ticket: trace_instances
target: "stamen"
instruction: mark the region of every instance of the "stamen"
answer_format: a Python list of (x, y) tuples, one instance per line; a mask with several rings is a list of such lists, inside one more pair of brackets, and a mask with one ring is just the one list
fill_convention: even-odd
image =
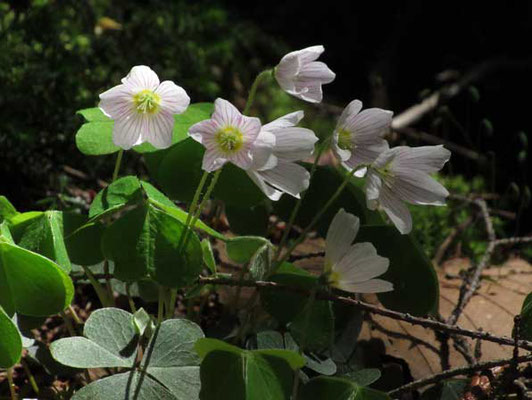
[(137, 112), (143, 114), (148, 113), (150, 114), (157, 113), (159, 110), (161, 99), (159, 95), (150, 90), (146, 89), (139, 92), (133, 96), (135, 107)]
[(343, 128), (338, 131), (338, 145), (341, 149), (346, 150), (353, 150), (351, 149), (355, 146), (354, 145), (351, 139), (351, 132)]
[(236, 128), (232, 126), (227, 126), (222, 128), (216, 133), (215, 138), (220, 150), (226, 154), (230, 154), (238, 152), (244, 143), (243, 134)]

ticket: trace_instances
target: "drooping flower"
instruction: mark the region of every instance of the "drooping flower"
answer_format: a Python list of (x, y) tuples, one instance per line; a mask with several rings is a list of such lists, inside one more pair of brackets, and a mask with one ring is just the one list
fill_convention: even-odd
[(372, 108), (361, 111), (362, 107), (362, 102), (358, 100), (353, 100), (343, 111), (339, 119), (333, 135), (333, 143), (332, 147), (335, 154), (340, 160), (343, 166), (349, 170), (355, 169), (363, 164), (370, 164), (383, 152), (389, 148), (388, 142), (382, 137), (390, 130), (393, 112), (377, 108)]
[(207, 172), (211, 172), (220, 168), (228, 161), (245, 170), (249, 169), (252, 165), (253, 161), (252, 153), (254, 145), (261, 129), (261, 123), (259, 119), (242, 115), (233, 105), (224, 99), (218, 98), (215, 102), (215, 108), (213, 113), (211, 119), (202, 121), (191, 126), (188, 133), (192, 138), (203, 145), (206, 149), (203, 160), (202, 168)]
[(366, 196), (368, 208), (373, 210), (380, 206), (403, 235), (410, 232), (412, 228), (412, 222), (410, 213), (404, 202), (423, 205), (444, 205), (449, 192), (428, 174), (439, 171), (449, 159), (451, 154), (442, 144), (437, 146), (424, 146), (412, 148), (407, 146), (399, 146), (383, 152), (370, 167), (366, 179)]
[(389, 260), (378, 255), (374, 246), (368, 242), (352, 244), (358, 232), (360, 225), (359, 218), (340, 209), (333, 219), (327, 233), (326, 242), (324, 274), (327, 278), (327, 283), (331, 286), (345, 291), (357, 293), (372, 293), (385, 292), (393, 290), (393, 285), (387, 281), (375, 278), (386, 272), (389, 266)]
[(307, 189), (309, 185), (309, 171), (294, 162), (306, 159), (313, 153), (314, 145), (318, 139), (312, 130), (295, 126), (304, 116), (303, 111), (297, 111), (279, 118), (263, 126), (255, 143), (253, 151), (253, 163), (250, 169), (246, 171), (248, 175), (271, 200), (278, 200), (284, 192), (298, 198), (301, 192)]
[(318, 45), (289, 53), (285, 55), (275, 69), (275, 77), (281, 88), (289, 94), (311, 103), (318, 103), (322, 101), (322, 85), (332, 82), (335, 78), (335, 74), (331, 71), (325, 63), (316, 60), (324, 51), (324, 46)]
[(126, 150), (141, 143), (148, 142), (157, 148), (166, 148), (172, 144), (172, 133), (174, 122), (174, 114), (184, 113), (190, 102), (190, 98), (184, 90), (171, 81), (164, 81), (160, 83), (158, 76), (153, 70), (146, 66), (134, 66), (126, 77), (122, 79), (122, 84), (116, 86), (101, 94), (99, 107), (105, 115), (114, 120), (113, 135), (114, 144)]

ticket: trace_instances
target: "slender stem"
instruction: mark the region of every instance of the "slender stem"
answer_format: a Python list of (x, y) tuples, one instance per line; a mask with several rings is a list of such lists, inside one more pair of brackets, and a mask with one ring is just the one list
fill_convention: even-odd
[(66, 326), (69, 333), (72, 337), (77, 336), (76, 332), (69, 317), (66, 315), (64, 311), (61, 311), (60, 314), (64, 321)]
[(112, 182), (113, 182), (117, 179), (120, 168), (123, 155), (124, 151), (123, 149), (120, 149), (117, 156), (113, 173), (112, 178)]
[(292, 244), (288, 249), (283, 256), (277, 263), (277, 267), (287, 260), (294, 249), (301, 243), (305, 240), (306, 236), (311, 230), (327, 210), (334, 202), (340, 195), (345, 187), (349, 182), (351, 178), (358, 169), (354, 169), (345, 175), (344, 180), (333, 195), (329, 199), (319, 212), (313, 218), (310, 223), (303, 231), (300, 235)]
[(164, 311), (165, 293), (165, 289), (161, 284), (159, 287), (158, 312), (158, 324), (161, 324), (164, 318)]
[(13, 370), (12, 368), (8, 368), (7, 371), (7, 376), (8, 382), (11, 398), (11, 400), (17, 400), (17, 396), (13, 379)]
[(109, 261), (106, 258), (103, 265), (104, 273), (106, 277), (106, 282), (107, 298), (108, 296), (110, 306), (114, 306), (114, 297), (110, 279)]
[[(306, 344), (307, 336), (307, 332), (309, 327), (312, 311), (313, 306), (315, 301), (318, 288), (316, 285), (312, 290), (308, 299), (306, 307), (307, 307), (305, 317), (302, 336), (301, 341), (299, 348), (299, 352), (303, 357)], [(297, 399), (299, 384), (300, 369), (299, 368), (294, 371), (294, 379), (292, 393), (292, 399), (295, 400)]]
[(258, 74), (253, 83), (250, 89), (250, 90), (246, 104), (246, 105), (243, 112), (244, 115), (248, 115), (249, 112), (254, 101), (257, 89), (259, 85), (265, 77), (272, 74), (273, 70), (269, 69), (265, 70)]
[(68, 308), (70, 313), (76, 324), (81, 325), (83, 324), (83, 322), (79, 317), (74, 309), (70, 304)]
[(171, 289), (170, 291), (170, 295), (168, 305), (166, 312), (166, 318), (168, 319), (173, 318), (175, 309), (175, 305), (177, 296), (177, 289)]
[(24, 359), (21, 359), (20, 361), (24, 369), (27, 376), (29, 382), (35, 394), (39, 394), (39, 388), (37, 383), (27, 363)]
[(81, 266), (94, 289), (103, 307), (110, 307), (111, 305), (110, 301), (107, 296), (107, 294), (105, 290), (95, 277), (88, 267), (84, 266)]
[(126, 293), (128, 300), (129, 305), (132, 312), (133, 313), (135, 313), (137, 310), (133, 299), (130, 292), (130, 283), (126, 283), (125, 286)]
[[(185, 228), (184, 232), (181, 237), (177, 248), (181, 250), (185, 248), (185, 245), (188, 240), (189, 229), (190, 231), (195, 226), (196, 220), (193, 218), (197, 209), (200, 196), (210, 172), (205, 171), (202, 176), (198, 187), (197, 187), (190, 206), (185, 224)], [(190, 221), (194, 221), (192, 225)]]
[[(278, 259), (283, 248), (285, 244), (289, 234), (293, 226), (294, 222), (299, 210), (308, 190), (307, 188), (301, 195), (299, 199), (297, 199), (296, 203), (289, 218), (288, 223), (284, 230), (283, 235), (276, 251), (276, 253), (273, 259), (276, 260)], [(311, 182), (322, 154), (328, 144), (329, 139), (326, 139), (321, 146), (319, 146), (315, 159), (310, 172), (309, 182)]]
[[(216, 184), (222, 170), (223, 169), (218, 169), (214, 174), (208, 187), (206, 192), (197, 208), (194, 216), (190, 225), (193, 229), (195, 227), (196, 223), (200, 216), (206, 203), (210, 196)], [(189, 236), (186, 234), (190, 232), (188, 229), (185, 233), (185, 240), (183, 244), (183, 248), (186, 248)]]

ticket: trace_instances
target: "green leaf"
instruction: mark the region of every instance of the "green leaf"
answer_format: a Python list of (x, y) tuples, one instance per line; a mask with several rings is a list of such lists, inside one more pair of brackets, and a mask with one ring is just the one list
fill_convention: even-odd
[[(195, 347), (202, 358), (200, 373), (201, 377), (201, 386), (200, 399), (205, 400), (218, 400), (226, 399), (239, 400), (243, 399), (250, 400), (289, 399), (291, 390), (293, 375), (293, 370), (304, 365), (304, 359), (296, 353), (285, 350), (258, 350), (254, 351), (244, 350), (215, 339), (199, 339)], [(223, 373), (219, 372), (223, 369)]]
[(249, 261), (259, 249), (265, 245), (269, 245), (269, 241), (263, 237), (253, 236), (241, 236), (226, 240), (226, 249), (228, 257), (233, 261), (239, 263), (245, 263)]
[(447, 380), (428, 389), (424, 391), (421, 397), (421, 400), (459, 400), (463, 399), (463, 395), (466, 388), (468, 387), (469, 383), (467, 380), (461, 379), (450, 379), (452, 380)]
[(129, 204), (135, 204), (139, 202), (143, 199), (139, 180), (134, 176), (125, 176), (113, 182), (97, 194), (92, 203), (89, 212), (89, 217), (92, 218), (103, 216), (120, 209)]
[(269, 210), (264, 202), (254, 206), (244, 207), (237, 205), (226, 205), (225, 212), (232, 232), (239, 235), (245, 235), (266, 236), (267, 234), (269, 219)]
[(381, 371), (375, 368), (370, 368), (368, 369), (363, 369), (351, 372), (345, 375), (346, 377), (354, 382), (360, 386), (368, 386), (377, 381), (381, 376)]
[(532, 292), (527, 295), (524, 301), (520, 315), (521, 315), (521, 335), (523, 339), (528, 340), (532, 340)]
[(63, 213), (59, 211), (48, 211), (38, 214), (32, 214), (31, 218), (18, 221), (12, 220), (11, 228), (15, 240), (18, 245), (24, 248), (40, 254), (54, 261), (67, 273), (71, 271), (71, 264), (65, 244), (63, 233)]
[(53, 358), (62, 364), (72, 367), (79, 368), (124, 367), (133, 367), (137, 353), (138, 335), (133, 322), (133, 316), (129, 313), (116, 308), (105, 308), (94, 311), (86, 322), (84, 329), (84, 337), (71, 337), (57, 340), (51, 344), (51, 351)]
[[(331, 346), (334, 338), (334, 317), (330, 301), (317, 300), (313, 302), (310, 316), (308, 316), (308, 307), (309, 297), (298, 293), (265, 288), (260, 290), (261, 300), (266, 311), (276, 318), (283, 325), (288, 324), (293, 337), (298, 343), (305, 342), (305, 348), (312, 350), (323, 350)], [(269, 279), (274, 282), (310, 291), (318, 285), (317, 277), (300, 268), (285, 262)]]
[(18, 363), (22, 352), (22, 340), (20, 335), (16, 326), (10, 318), (5, 312), (0, 304), (0, 368), (7, 369)]
[(439, 293), (438, 279), (431, 262), (410, 235), (401, 235), (394, 226), (375, 225), (377, 226), (361, 226), (355, 242), (370, 242), (376, 247), (378, 255), (389, 258), (390, 262), (389, 270), (379, 278), (392, 282), (394, 286), (394, 291), (378, 294), (379, 299), (384, 306), (393, 310), (410, 313), (417, 316), (422, 316), (430, 313), (434, 314), (438, 311)]
[[(316, 214), (322, 210), (327, 202), (333, 195), (342, 183), (344, 179), (341, 173), (331, 167), (318, 167), (315, 172), (305, 196), (301, 204), (301, 207), (295, 220), (295, 224), (302, 227), (306, 227), (312, 220)], [(315, 229), (324, 237), (332, 220), (340, 208), (344, 208), (348, 212), (353, 214), (359, 217), (361, 224), (365, 224), (370, 220), (374, 220), (379, 218), (378, 214), (367, 209), (363, 192), (354, 184), (348, 184), (340, 195), (326, 211), (320, 219)], [(275, 213), (283, 219), (287, 221), (292, 211), (295, 206), (296, 200), (290, 196), (284, 196), (278, 201), (273, 203)]]
[(18, 246), (0, 240), (0, 304), (9, 316), (16, 312), (30, 316), (48, 316), (64, 310), (72, 301), (74, 290), (72, 282), (66, 273), (56, 264), (47, 258)]
[[(191, 400), (198, 399), (200, 387), (199, 366), (199, 358), (193, 347), (195, 342), (204, 336), (200, 328), (192, 322), (184, 319), (173, 319), (165, 321), (156, 328), (146, 348), (141, 365), (145, 372), (143, 376), (135, 369), (126, 373), (114, 375), (94, 382), (77, 392), (72, 399), (86, 399), (103, 398), (112, 400), (135, 399), (147, 399)], [(90, 359), (90, 367), (101, 367), (115, 362), (124, 363), (123, 367), (133, 367), (139, 335), (134, 325), (134, 316), (118, 309), (105, 309), (94, 312), (105, 312), (97, 321), (98, 325), (106, 324), (112, 326), (104, 333), (104, 328), (84, 333), (96, 347), (95, 349), (85, 349), (78, 347), (79, 354), (74, 354), (72, 344), (79, 345), (71, 340), (76, 338), (61, 339), (52, 344), (52, 353), (59, 361), (69, 365), (89, 364), (86, 359)], [(123, 354), (128, 354), (133, 347), (135, 352), (130, 358), (125, 358)], [(82, 356), (84, 350), (89, 350), (92, 355)], [(104, 354), (99, 360), (93, 356)], [(87, 322), (89, 324), (93, 313)]]
[(0, 224), (4, 219), (9, 219), (18, 214), (17, 210), (15, 208), (9, 201), (5, 196), (0, 196)]
[(150, 325), (151, 321), (151, 319), (149, 315), (144, 309), (145, 308), (141, 308), (135, 312), (133, 316), (133, 321), (138, 335), (142, 336), (146, 330)]
[[(190, 203), (203, 173), (201, 166), (204, 152), (204, 147), (192, 139), (188, 138), (171, 147), (164, 155), (154, 159), (146, 158), (151, 174), (162, 188), (171, 198), (181, 201)], [(223, 168), (218, 181), (213, 191), (213, 198), (223, 201), (227, 204), (243, 207), (253, 206), (266, 199), (262, 192), (251, 180), (243, 170), (228, 162)]]
[(87, 266), (94, 265), (102, 262), (104, 258), (100, 246), (102, 236), (105, 228), (98, 222), (89, 222), (86, 216), (80, 214), (70, 213), (63, 213), (63, 224), (65, 243), (69, 258), (75, 264)]
[(216, 264), (212, 248), (210, 241), (206, 238), (201, 241), (202, 252), (203, 254), (203, 260), (205, 264), (209, 270), (212, 274), (216, 274)]
[(103, 121), (97, 120), (83, 124), (78, 131), (75, 138), (77, 148), (85, 155), (103, 155), (115, 153), (121, 149), (112, 142), (112, 133), (114, 122), (109, 119)]
[[(71, 400), (92, 400), (96, 399), (117, 400), (152, 400), (156, 399), (163, 400), (176, 400), (177, 398), (167, 389), (148, 375), (141, 376), (140, 372), (134, 371), (113, 375), (99, 380), (84, 387), (73, 396)], [(184, 400), (188, 398), (180, 398)]]
[(303, 400), (320, 400), (324, 399), (331, 400), (391, 400), (387, 394), (375, 390), (360, 386), (349, 380), (341, 378), (320, 376), (312, 379), (299, 391), (298, 399)]
[(191, 284), (200, 274), (202, 267), (202, 252), (199, 240), (193, 232), (189, 234), (186, 248), (181, 249), (181, 236), (185, 231), (184, 225), (174, 217), (155, 207), (150, 202), (126, 213), (113, 223), (105, 232), (102, 241), (102, 246), (105, 256), (116, 264), (114, 274), (117, 279), (132, 282), (148, 276), (167, 287), (181, 287)]
[(249, 264), (249, 269), (251, 278), (255, 280), (263, 280), (270, 274), (272, 266), (273, 250), (271, 244), (267, 243), (260, 247), (252, 257)]
[(110, 121), (110, 118), (105, 115), (101, 110), (101, 109), (96, 107), (94, 108), (90, 108), (79, 110), (78, 109), (77, 114), (81, 115), (87, 122), (106, 122)]
[(363, 320), (363, 313), (358, 309), (346, 304), (334, 303), (333, 306), (333, 310), (335, 318), (335, 338), (331, 353), (331, 357), (337, 362), (346, 364), (353, 354), (357, 344), (357, 339), (362, 328)]

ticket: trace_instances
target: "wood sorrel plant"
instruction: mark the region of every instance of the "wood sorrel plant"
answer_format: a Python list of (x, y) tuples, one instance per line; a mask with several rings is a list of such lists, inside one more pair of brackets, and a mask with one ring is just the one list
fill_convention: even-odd
[[(338, 307), (342, 301), (430, 325), (433, 321), (418, 317), (438, 313), (438, 281), (431, 264), (410, 236), (412, 218), (403, 203), (443, 205), (448, 192), (428, 174), (440, 170), (451, 155), (443, 146), (401, 147), (390, 148), (384, 137), (390, 128), (392, 112), (378, 109), (363, 110), (361, 101), (353, 100), (343, 112), (333, 133), (328, 131), (322, 144), (311, 130), (297, 126), (305, 116), (297, 110), (266, 124), (249, 114), (261, 82), (274, 77), (284, 91), (303, 100), (316, 103), (322, 101), (322, 85), (331, 82), (336, 76), (323, 62), (316, 61), (324, 47), (315, 46), (285, 55), (276, 68), (260, 73), (253, 85), (243, 114), (227, 100), (191, 104), (185, 90), (170, 81), (161, 82), (153, 70), (145, 66), (134, 66), (121, 84), (101, 94), (99, 107), (78, 111), (86, 121), (75, 135), (79, 150), (90, 157), (118, 153), (111, 183), (95, 197), (87, 214), (51, 210), (19, 213), (5, 198), (0, 197), (0, 368), (7, 369), (12, 398), (16, 397), (11, 368), (20, 362), (24, 346), (31, 358), (35, 347), (49, 351), (27, 334), (22, 323), (30, 317), (45, 317), (59, 313), (69, 326), (71, 335), (51, 343), (51, 356), (62, 365), (80, 369), (100, 369), (102, 378), (77, 381), (71, 389), (73, 399), (247, 399), (387, 399), (389, 395), (366, 387), (380, 377), (379, 371), (360, 369), (353, 357), (361, 322), (360, 309)], [(221, 285), (236, 286), (234, 306), (227, 309), (237, 313), (237, 321), (228, 329), (215, 332), (217, 339), (205, 338), (201, 328), (189, 318), (174, 318), (178, 290), (187, 294), (190, 309), (196, 299), (216, 290)], [(327, 239), (322, 275), (316, 276), (290, 262), (293, 250), (314, 230)], [(71, 306), (74, 290), (71, 278), (92, 284), (103, 308), (93, 312), (82, 327), (63, 312)], [(150, 173), (151, 183), (134, 176), (118, 177), (124, 151), (130, 149), (143, 155)], [(238, 236), (222, 234), (200, 218), (210, 200), (224, 205), (229, 223)], [(213, 252), (211, 242), (224, 243), (228, 258), (242, 268), (237, 279), (220, 272), (220, 257)], [(267, 226), (270, 211), (288, 223), (281, 240), (273, 244), (260, 226)], [(342, 165), (337, 169), (319, 166), (318, 158), (329, 145)], [(350, 298), (351, 293), (375, 293), (388, 311)], [(256, 290), (245, 307), (239, 308), (240, 287), (251, 286)], [(128, 298), (132, 314), (115, 306), (116, 292)], [(158, 303), (153, 316), (136, 305)], [(255, 316), (261, 307), (270, 317), (266, 323)], [(296, 238), (289, 236), (294, 225), (302, 229)], [(318, 147), (313, 165), (304, 163)], [(44, 358), (32, 357), (48, 369)], [(383, 210), (393, 225), (388, 224), (379, 210)]]

